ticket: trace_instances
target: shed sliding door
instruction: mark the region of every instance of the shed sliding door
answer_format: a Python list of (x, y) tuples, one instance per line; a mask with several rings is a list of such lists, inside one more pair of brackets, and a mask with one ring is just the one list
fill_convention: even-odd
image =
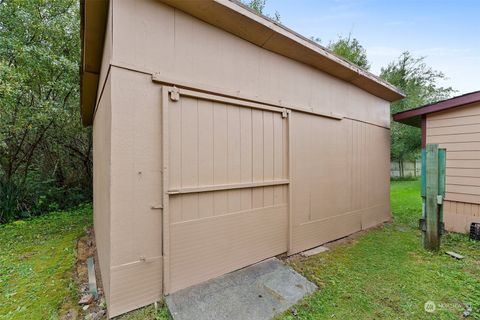
[(165, 245), (166, 266), (164, 279), (166, 294), (243, 267), (287, 251), (288, 236), (288, 205), (287, 118), (282, 117), (282, 109), (181, 89), (170, 94), (172, 88), (164, 86), (163, 108), (165, 140), (164, 145), (165, 194), (164, 205), (164, 227), (168, 238)]

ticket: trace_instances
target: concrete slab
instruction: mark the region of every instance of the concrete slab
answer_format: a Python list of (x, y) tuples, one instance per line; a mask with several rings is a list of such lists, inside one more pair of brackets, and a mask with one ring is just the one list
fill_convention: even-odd
[(312, 283), (276, 258), (272, 258), (256, 264), (174, 293), (167, 296), (165, 300), (174, 320), (213, 320), (241, 320), (245, 319), (254, 320), (267, 320), (286, 310), (301, 299), (305, 295), (313, 292), (318, 288)]
[(328, 251), (329, 251), (329, 248), (324, 246), (320, 246), (313, 248), (309, 250), (304, 251), (300, 253), (302, 256), (307, 257), (311, 256)]

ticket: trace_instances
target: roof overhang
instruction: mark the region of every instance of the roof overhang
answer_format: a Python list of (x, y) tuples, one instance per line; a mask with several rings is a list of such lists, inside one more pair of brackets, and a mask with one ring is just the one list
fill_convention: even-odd
[[(391, 102), (404, 98), (403, 92), (394, 86), (365, 70), (336, 55), (317, 43), (304, 37), (267, 17), (260, 15), (245, 5), (235, 0), (157, 0), (184, 12), (265, 49), (308, 65), (354, 85), (374, 95)], [(82, 93), (81, 105), (83, 125), (88, 125), (92, 123), (102, 54), (108, 7), (107, 1), (91, 0), (81, 0), (82, 14)]]
[(108, 15), (108, 8), (109, 2), (106, 0), (80, 0), (81, 28), (81, 63), (80, 70), (81, 92), (80, 96), (81, 112), (81, 116), (83, 125), (87, 126), (92, 124), (97, 95), (97, 91), (102, 59), (105, 33), (106, 24)]
[(437, 112), (453, 108), (464, 106), (473, 103), (480, 102), (480, 91), (477, 91), (469, 93), (449, 99), (434, 103), (422, 106), (412, 109), (397, 113), (393, 117), (394, 121), (417, 127), (421, 127), (421, 118), (422, 116), (430, 113)]

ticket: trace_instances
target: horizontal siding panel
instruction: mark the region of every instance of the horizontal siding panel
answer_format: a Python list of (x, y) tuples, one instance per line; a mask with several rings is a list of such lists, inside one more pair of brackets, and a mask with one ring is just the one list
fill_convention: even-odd
[[(445, 207), (445, 212), (464, 211), (464, 203), (480, 203), (480, 104), (475, 104), (432, 114), (427, 115), (427, 143), (434, 143), (439, 144), (439, 147), (447, 149), (446, 174), (446, 200), (451, 200), (451, 202), (446, 201)], [(468, 209), (472, 204), (468, 204)]]
[(428, 119), (430, 120), (439, 119), (448, 119), (456, 117), (467, 117), (471, 116), (480, 115), (480, 103), (473, 103), (473, 104), (462, 106), (464, 107), (449, 110), (445, 110), (440, 112), (433, 113), (428, 115)]
[(476, 123), (474, 124), (466, 124), (468, 125), (463, 124), (445, 127), (428, 128), (427, 135), (428, 136), (446, 135), (455, 134), (480, 133), (480, 123)]
[(480, 162), (480, 151), (454, 151), (448, 150), (450, 151), (446, 153), (447, 160), (479, 160)]
[(478, 186), (465, 185), (461, 185), (447, 184), (446, 187), (446, 192), (449, 193), (455, 193), (473, 195), (479, 195), (480, 197), (480, 187)]
[(295, 235), (292, 240), (292, 245), (289, 254), (293, 254), (319, 245), (331, 241), (335, 240), (343, 236), (357, 232), (362, 230), (362, 216), (357, 212), (353, 212), (322, 220), (311, 221), (300, 225), (293, 225), (293, 232)]
[(325, 219), (311, 221), (293, 227), (293, 232), (297, 235), (293, 239), (291, 250), (289, 254), (297, 253), (303, 250), (317, 246), (324, 243), (338, 239), (345, 235), (351, 234), (361, 230), (364, 230), (391, 219), (390, 207), (389, 204), (376, 205), (377, 206), (350, 212)]
[(480, 177), (463, 177), (451, 176), (447, 176), (446, 179), (446, 184), (455, 185), (463, 185), (476, 186), (480, 186)]
[(446, 175), (448, 176), (467, 177), (480, 177), (480, 169), (457, 168), (447, 168), (446, 171)]
[(161, 299), (162, 287), (162, 257), (156, 257), (144, 262), (136, 262), (125, 265), (112, 267), (111, 272), (111, 291), (110, 304), (108, 307), (110, 318), (123, 313), (152, 303)]
[(480, 168), (480, 160), (460, 160), (454, 159), (456, 160), (447, 160), (446, 163), (446, 167), (449, 168)]
[(473, 203), (480, 204), (480, 195), (475, 195), (465, 194), (459, 193), (447, 192), (445, 198), (445, 200), (451, 201), (455, 201), (469, 203)]
[(443, 119), (432, 119), (430, 114), (429, 116), (428, 114), (427, 121), (427, 131), (429, 131), (434, 128), (443, 128), (452, 126), (456, 126), (473, 125), (480, 123), (480, 115), (464, 117), (449, 118)]
[[(447, 153), (450, 151), (480, 151), (480, 142), (457, 142), (455, 143), (440, 143), (440, 148), (446, 148), (448, 152)], [(429, 138), (427, 136), (427, 143), (432, 143)]]
[(427, 136), (427, 139), (428, 143), (436, 143), (467, 142), (480, 142), (480, 133), (469, 133), (467, 134), (457, 134), (451, 135), (431, 136)]
[(180, 223), (171, 225), (171, 257), (170, 261), (171, 279), (171, 292), (187, 287), (193, 284), (201, 282), (246, 266), (287, 251), (287, 205), (257, 209), (246, 212)]

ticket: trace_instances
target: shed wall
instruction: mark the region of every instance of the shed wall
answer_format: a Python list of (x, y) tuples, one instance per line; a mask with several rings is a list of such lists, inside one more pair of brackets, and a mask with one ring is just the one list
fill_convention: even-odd
[(350, 119), (335, 120), (292, 111), (290, 132), (291, 150), (291, 178), (293, 225), (291, 247), (289, 253), (295, 253), (361, 230), (371, 227), (390, 219), (389, 184), (389, 162), (390, 130)]
[(111, 292), (109, 304), (109, 315), (114, 316), (159, 300), (162, 293), (162, 219), (161, 210), (155, 208), (162, 204), (161, 140), (161, 92), (160, 87), (152, 83), (150, 76), (134, 72), (112, 67), (110, 73), (112, 80), (112, 113), (111, 208)]
[(477, 209), (480, 202), (480, 102), (427, 115), (427, 124), (426, 137), (427, 143), (436, 143), (441, 148), (446, 148), (447, 152), (446, 173), (446, 191), (444, 211), (445, 222), (447, 230), (459, 232), (467, 232), (471, 222), (480, 222), (480, 218)]
[(311, 67), (266, 50), (175, 9), (153, 0), (140, 0), (136, 1), (120, 0), (113, 3), (114, 24), (113, 55), (114, 64), (151, 73), (159, 73), (161, 77), (212, 87), (220, 91), (227, 89), (254, 98), (271, 101), (287, 106), (297, 106), (320, 112), (335, 112), (359, 120), (386, 127), (390, 127), (389, 103), (354, 86)]
[[(109, 242), (109, 295), (107, 301), (111, 317), (159, 300), (162, 294), (162, 210), (157, 209), (162, 203), (162, 103), (161, 86), (152, 82), (152, 73), (175, 80), (208, 86), (221, 94), (224, 90), (237, 92), (254, 100), (267, 100), (286, 107), (296, 106), (320, 112), (341, 114), (343, 120), (335, 120), (293, 111), (290, 116), (292, 121), (291, 144), (292, 168), (288, 169), (292, 185), (292, 243), (288, 244), (290, 253), (297, 252), (375, 225), (390, 218), (388, 186), (389, 176), (389, 103), (352, 85), (297, 62), (265, 50), (176, 10), (155, 1), (146, 0), (132, 1), (120, 0), (111, 3), (112, 23), (111, 53), (104, 57), (102, 69), (111, 85), (111, 143), (110, 164), (107, 169), (110, 179), (110, 239), (104, 240)], [(101, 117), (106, 108), (100, 103), (96, 115)], [(287, 187), (274, 187), (279, 190)]]
[(110, 217), (111, 213), (110, 198), (111, 177), (110, 172), (111, 150), (111, 82), (109, 77), (107, 77), (104, 91), (99, 101), (99, 107), (93, 123), (93, 182), (94, 226), (95, 236), (100, 268), (104, 290), (108, 301), (110, 294), (109, 286), (110, 282)]

